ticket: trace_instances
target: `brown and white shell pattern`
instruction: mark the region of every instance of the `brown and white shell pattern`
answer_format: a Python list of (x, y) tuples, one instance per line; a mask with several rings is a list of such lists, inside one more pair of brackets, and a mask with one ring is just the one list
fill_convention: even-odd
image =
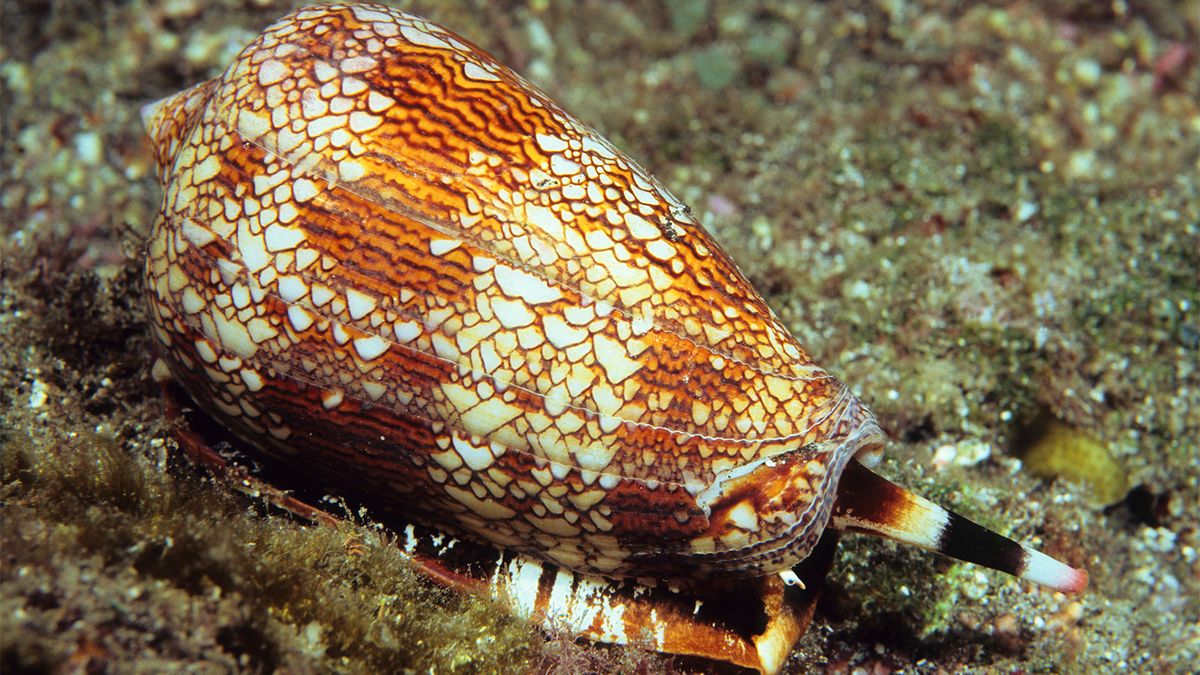
[(580, 571), (616, 576), (696, 577), (761, 575), (787, 569), (807, 555), (826, 525), (838, 478), (850, 455), (877, 450), (883, 439), (871, 415), (843, 385), (817, 366), (683, 205), (632, 161), (488, 54), (449, 31), (399, 11), (376, 5), (328, 5), (297, 11), (274, 24), (245, 49), (223, 75), (146, 108), (166, 195), (147, 248), (146, 279), (154, 333), (173, 374), (201, 406), (247, 441), (314, 476), (431, 524)]

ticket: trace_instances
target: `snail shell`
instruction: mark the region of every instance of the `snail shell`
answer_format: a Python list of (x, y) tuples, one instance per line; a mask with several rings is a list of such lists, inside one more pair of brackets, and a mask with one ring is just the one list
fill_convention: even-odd
[(223, 75), (144, 108), (164, 188), (164, 202), (147, 244), (146, 283), (152, 328), (170, 371), (200, 407), (248, 443), (333, 488), (410, 519), (587, 575), (665, 579), (732, 578), (769, 618), (760, 634), (708, 622), (671, 583), (649, 595), (628, 585), (560, 572), (518, 561), (496, 572), (535, 612), (567, 608), (581, 634), (604, 641), (628, 641), (652, 629), (659, 649), (776, 671), (811, 615), (785, 596), (779, 583), (798, 579), (791, 568), (810, 554), (826, 527), (878, 534), (979, 563), (1067, 592), (1083, 591), (1088, 574), (1002, 537), (902, 489), (862, 467), (876, 460), (884, 439), (872, 415), (848, 389), (814, 363), (688, 210), (636, 164), (521, 78), (459, 36), (413, 16), (377, 5), (324, 5), (287, 15), (248, 45)]
[(327, 5), (302, 10), (280, 20), (247, 46), (222, 76), (147, 107), (143, 113), (155, 144), (166, 197), (149, 241), (146, 276), (153, 328), (172, 373), (201, 407), (249, 442), (326, 481), (455, 532), (591, 574), (658, 577), (753, 576), (786, 570), (807, 556), (830, 518), (837, 482), (851, 456), (874, 454), (883, 438), (871, 414), (845, 386), (813, 363), (727, 256), (680, 203), (640, 167), (505, 66), (462, 38), (419, 18), (376, 5)]

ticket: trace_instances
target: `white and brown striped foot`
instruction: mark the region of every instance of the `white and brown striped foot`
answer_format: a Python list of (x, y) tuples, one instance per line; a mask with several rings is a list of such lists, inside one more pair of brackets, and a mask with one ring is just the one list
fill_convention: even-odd
[(872, 472), (856, 461), (852, 461), (842, 476), (831, 522), (839, 530), (868, 533), (911, 544), (961, 560), (978, 564), (1067, 593), (1081, 593), (1088, 585), (1088, 575), (1085, 569), (1071, 567), (1045, 554), (1017, 543), (913, 493)]

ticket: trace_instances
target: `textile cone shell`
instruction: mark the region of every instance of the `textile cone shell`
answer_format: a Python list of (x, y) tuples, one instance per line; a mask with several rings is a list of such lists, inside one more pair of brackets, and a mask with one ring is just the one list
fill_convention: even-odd
[(163, 171), (165, 202), (150, 239), (146, 269), (152, 324), (172, 372), (199, 405), (246, 441), (341, 490), (461, 535), (591, 574), (656, 577), (757, 576), (788, 569), (808, 555), (828, 521), (838, 478), (851, 455), (877, 450), (882, 438), (872, 417), (846, 387), (815, 364), (685, 207), (628, 158), (503, 65), (454, 33), (388, 7), (329, 5), (302, 10), (279, 21), (248, 46), (222, 76), (148, 107), (144, 115)]

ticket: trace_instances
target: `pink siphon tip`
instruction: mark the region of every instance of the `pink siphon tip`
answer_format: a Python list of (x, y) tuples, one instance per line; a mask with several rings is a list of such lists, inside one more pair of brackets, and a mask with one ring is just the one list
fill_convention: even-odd
[(1087, 571), (1081, 568), (1073, 568), (1040, 552), (1025, 548), (1026, 558), (1024, 567), (1019, 576), (1025, 579), (1044, 585), (1061, 592), (1069, 594), (1077, 594), (1082, 592), (1086, 589), (1089, 579)]

